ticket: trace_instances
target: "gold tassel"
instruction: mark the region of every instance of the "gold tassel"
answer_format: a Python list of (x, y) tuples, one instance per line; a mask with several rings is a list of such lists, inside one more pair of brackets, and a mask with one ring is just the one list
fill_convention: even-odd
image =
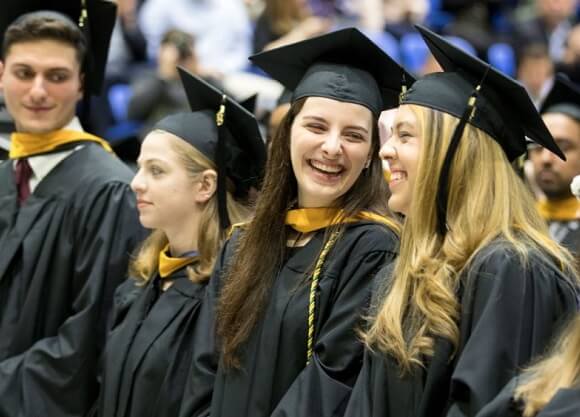
[(222, 101), (219, 108), (218, 112), (216, 114), (216, 123), (218, 127), (223, 125), (225, 118), (225, 113), (226, 109), (225, 106), (226, 100), (226, 96), (224, 93), (222, 96)]

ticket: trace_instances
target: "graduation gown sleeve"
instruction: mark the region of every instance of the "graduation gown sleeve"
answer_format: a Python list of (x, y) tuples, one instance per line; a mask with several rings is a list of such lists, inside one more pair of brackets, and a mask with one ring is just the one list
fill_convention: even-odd
[(321, 417), (342, 415), (360, 368), (363, 354), (363, 347), (355, 332), (362, 327), (362, 316), (367, 312), (360, 307), (367, 306), (370, 300), (370, 288), (375, 275), (384, 264), (392, 261), (396, 253), (382, 250), (378, 251), (368, 250), (361, 250), (362, 254), (349, 260), (340, 277), (335, 278), (341, 281), (337, 287), (332, 307), (327, 316), (318, 318), (319, 323), (323, 323), (315, 336), (314, 352), (309, 364), (304, 368), (289, 388), (271, 415), (277, 417), (317, 416)]
[[(523, 413), (523, 407), (519, 402), (514, 400), (513, 396), (518, 383), (521, 383), (521, 379), (513, 378), (493, 401), (486, 405), (476, 417), (522, 417)], [(575, 417), (580, 416), (580, 390), (577, 388), (563, 388), (558, 390), (555, 394), (542, 410), (538, 413), (536, 417)]]
[(236, 231), (230, 240), (226, 242), (220, 253), (208, 284), (199, 314), (197, 329), (194, 335), (193, 345), (196, 346), (192, 359), (179, 416), (184, 417), (206, 417), (210, 415), (213, 388), (218, 366), (219, 356), (216, 346), (215, 311), (219, 294), (220, 278), (226, 264), (226, 260), (230, 257), (240, 232)]
[[(62, 245), (74, 243), (74, 258), (70, 273), (73, 278), (72, 291), (75, 295), (68, 317), (62, 324), (55, 335), (39, 339), (21, 354), (7, 358), (0, 363), (0, 416), (83, 416), (97, 395), (96, 368), (97, 358), (103, 344), (106, 317), (115, 287), (126, 274), (130, 252), (144, 235), (136, 214), (135, 199), (127, 183), (119, 181), (109, 181), (97, 190), (89, 185), (70, 205), (66, 220), (71, 236), (62, 237)], [(59, 276), (51, 276), (43, 292), (59, 291)]]
[(460, 332), (460, 349), (451, 379), (450, 401), (447, 417), (473, 416), (495, 397), (517, 372), (535, 357), (544, 352), (549, 342), (564, 320), (574, 313), (576, 305), (576, 294), (571, 284), (550, 264), (539, 254), (531, 253), (527, 265), (523, 264), (511, 250), (504, 250), (500, 247), (484, 258), (467, 276), (465, 291), (462, 301)]
[[(452, 417), (474, 416), (493, 400), (509, 381), (538, 355), (543, 354), (564, 321), (576, 311), (576, 293), (569, 280), (541, 255), (532, 252), (525, 265), (507, 245), (494, 243), (484, 250), (465, 270), (459, 295), (460, 300), (459, 341), (456, 354), (450, 341), (439, 338), (435, 340), (434, 355), (427, 360), (424, 367), (418, 367), (403, 376), (395, 359), (378, 350), (365, 352), (363, 366), (352, 395), (345, 415), (349, 417), (422, 417), (443, 416)], [(495, 413), (480, 417), (496, 417)], [(500, 413), (497, 417), (505, 417)]]

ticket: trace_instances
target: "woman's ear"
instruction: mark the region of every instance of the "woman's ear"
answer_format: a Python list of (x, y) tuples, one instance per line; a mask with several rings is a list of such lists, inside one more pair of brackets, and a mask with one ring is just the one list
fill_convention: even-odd
[(217, 188), (217, 172), (212, 169), (207, 169), (200, 174), (199, 179), (196, 183), (196, 187), (195, 198), (196, 202), (200, 203), (204, 203), (210, 200), (216, 192)]

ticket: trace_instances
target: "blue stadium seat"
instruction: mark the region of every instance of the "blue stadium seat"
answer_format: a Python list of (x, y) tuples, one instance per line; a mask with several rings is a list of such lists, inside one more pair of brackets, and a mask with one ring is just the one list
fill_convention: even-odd
[(516, 58), (514, 50), (509, 44), (498, 42), (489, 46), (487, 53), (487, 59), (490, 64), (498, 70), (511, 77), (515, 77), (516, 73)]
[(429, 11), (426, 17), (425, 21), (426, 25), (437, 32), (441, 31), (444, 27), (453, 21), (453, 16), (449, 13), (442, 10), (441, 0), (429, 0)]
[(401, 61), (404, 67), (409, 71), (413, 73), (419, 72), (424, 65), (428, 56), (429, 51), (427, 46), (418, 32), (411, 32), (402, 36), (400, 42), (400, 51)]
[(463, 38), (458, 36), (445, 36), (446, 41), (447, 40), (452, 44), (465, 52), (471, 55), (475, 56), (477, 55), (476, 51), (474, 47), (470, 42)]
[(114, 145), (128, 138), (138, 136), (143, 124), (127, 119), (128, 107), (132, 94), (131, 85), (121, 83), (112, 85), (109, 89), (107, 95), (109, 103), (115, 123), (107, 129), (106, 138), (110, 143)]
[(393, 35), (388, 32), (364, 31), (364, 33), (386, 53), (398, 63), (402, 62), (401, 61), (401, 56), (399, 47), (399, 43)]
[(112, 112), (114, 118), (116, 122), (127, 120), (127, 113), (129, 102), (131, 98), (132, 94), (132, 90), (129, 84), (121, 84), (115, 84), (110, 87), (108, 91), (108, 98), (109, 102)]

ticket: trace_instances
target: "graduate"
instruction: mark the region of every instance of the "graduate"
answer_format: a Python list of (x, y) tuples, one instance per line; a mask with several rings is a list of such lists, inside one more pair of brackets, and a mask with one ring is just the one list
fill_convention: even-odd
[(580, 315), (577, 315), (564, 330), (549, 354), (510, 382), (491, 403), (490, 402), (476, 417), (576, 417), (580, 415)]
[(272, 141), (262, 190), (258, 199), (254, 220), (236, 229), (222, 253), (209, 286), (209, 292), (216, 300), (217, 347), (219, 362), (209, 351), (192, 371), (193, 380), (201, 382), (212, 379), (212, 367), (218, 366), (213, 393), (196, 391), (193, 383), (182, 415), (193, 416), (209, 414), (213, 417), (312, 416), (341, 416), (359, 369), (363, 349), (355, 334), (369, 301), (371, 282), (381, 266), (392, 261), (396, 255), (398, 242), (396, 221), (386, 215), (387, 191), (378, 154), (379, 144), (377, 118), (382, 109), (396, 105), (404, 71), (356, 29), (346, 29), (253, 56), (252, 61), (293, 92), (292, 105)]
[(546, 226), (534, 207), (533, 198), (509, 163), (526, 151), (526, 137), (563, 157), (522, 86), (498, 72), (482, 61), (465, 53), (429, 30), (419, 27), (420, 33), (445, 72), (430, 74), (418, 80), (403, 95), (393, 123), (393, 133), (381, 149), (381, 155), (388, 163), (391, 174), (389, 207), (405, 215), (399, 256), (391, 268), (381, 272), (364, 338), (367, 346), (363, 366), (344, 415), (351, 417), (394, 417), (473, 416), (494, 397), (519, 369), (544, 350), (562, 322), (576, 311), (575, 278), (570, 254), (550, 239)]
[(0, 24), (2, 51), (0, 66), (0, 89), (16, 128), (10, 139), (9, 160), (0, 163), (0, 416), (84, 416), (98, 394), (96, 366), (104, 341), (105, 324), (114, 289), (126, 275), (129, 255), (145, 234), (138, 221), (135, 198), (129, 184), (133, 174), (112, 152), (106, 141), (84, 131), (75, 115), (76, 104), (84, 97), (100, 93), (110, 37), (116, 14), (115, 4), (99, 0), (49, 1), (41, 3), (46, 10), (37, 10), (38, 2), (23, 0), (2, 1)]
[[(101, 416), (172, 417), (178, 414), (185, 385), (189, 378), (188, 368), (199, 347), (202, 351), (205, 343), (196, 330), (207, 323), (200, 310), (205, 294), (205, 289), (221, 244), (226, 236), (228, 223), (247, 221), (251, 210), (244, 204), (251, 187), (257, 187), (265, 159), (265, 148), (255, 117), (234, 101), (227, 97), (220, 112), (223, 94), (204, 81), (180, 69), (180, 73), (193, 112), (170, 115), (158, 122), (144, 140), (138, 161), (139, 169), (131, 184), (137, 198), (141, 224), (155, 230), (144, 243), (131, 265), (131, 278), (118, 288), (103, 363), (102, 382), (97, 414)], [(216, 114), (222, 114), (223, 126), (216, 125)], [(217, 153), (218, 148), (225, 153), (223, 160)], [(227, 179), (223, 182), (218, 180), (221, 174)]]
[(550, 233), (554, 239), (576, 254), (580, 268), (580, 202), (571, 193), (570, 184), (575, 176), (580, 174), (580, 87), (567, 79), (562, 74), (558, 74), (550, 92), (542, 104), (540, 111), (548, 129), (566, 156), (565, 162), (555, 157), (548, 151), (538, 146), (530, 145), (529, 157), (534, 169), (534, 180), (544, 195), (537, 203), (537, 207), (542, 217), (548, 222)]
[[(508, 383), (496, 398), (479, 412), (476, 417), (576, 417), (580, 415), (580, 315), (576, 315), (574, 319), (566, 326), (550, 352)], [(580, 202), (580, 176), (577, 176), (570, 186), (573, 195)]]

